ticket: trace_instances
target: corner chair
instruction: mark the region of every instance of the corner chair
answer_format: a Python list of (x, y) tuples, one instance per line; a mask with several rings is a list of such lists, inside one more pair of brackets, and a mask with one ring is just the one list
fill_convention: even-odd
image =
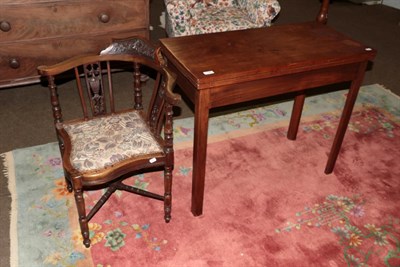
[[(175, 82), (175, 75), (166, 67), (160, 52), (147, 41), (137, 38), (115, 41), (99, 55), (83, 55), (72, 58), (51, 66), (38, 66), (39, 75), (47, 79), (50, 95), (50, 99), (54, 120), (54, 124), (59, 144), (68, 192), (74, 192), (83, 242), (86, 247), (90, 246), (90, 231), (88, 222), (99, 210), (116, 190), (123, 190), (164, 202), (164, 220), (168, 223), (171, 219), (172, 185), (172, 173), (174, 162), (173, 137), (173, 129), (172, 125), (173, 113), (172, 107), (180, 101), (180, 96), (172, 92)], [(128, 177), (146, 172), (164, 170), (163, 193), (146, 191), (124, 182)], [(62, 97), (58, 95), (57, 84), (65, 82), (66, 73), (75, 74), (76, 86), (73, 82), (66, 84), (67, 89), (75, 89), (78, 96), (76, 105), (63, 105), (63, 108), (82, 111), (80, 118), (65, 120), (61, 109)], [(84, 193), (86, 190), (108, 188), (89, 212), (85, 211), (88, 207), (85, 203)], [(132, 102), (128, 108), (121, 108), (121, 101), (115, 98), (115, 90), (123, 85), (122, 90), (131, 90)], [(151, 90), (151, 98), (149, 102), (142, 101), (142, 88), (144, 84), (141, 78), (143, 68), (153, 74), (154, 82), (146, 81), (146, 89)], [(119, 82), (111, 70), (122, 71), (126, 68), (131, 81), (129, 85)]]

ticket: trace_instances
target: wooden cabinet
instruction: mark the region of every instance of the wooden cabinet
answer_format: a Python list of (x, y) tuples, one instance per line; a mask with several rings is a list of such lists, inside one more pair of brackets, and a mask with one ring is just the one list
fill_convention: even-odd
[(124, 38), (137, 35), (149, 38), (149, 0), (77, 0), (73, 1), (61, 0), (0, 0), (0, 88), (17, 85), (27, 84), (39, 81), (36, 66), (55, 63), (72, 56), (85, 53), (97, 53), (111, 42), (114, 38)]

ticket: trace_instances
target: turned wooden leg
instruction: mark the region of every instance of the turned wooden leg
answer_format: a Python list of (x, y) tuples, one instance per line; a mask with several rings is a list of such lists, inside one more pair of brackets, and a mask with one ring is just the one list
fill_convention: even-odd
[(66, 187), (69, 193), (70, 191), (70, 194), (73, 190), (72, 184), (69, 177), (68, 173), (64, 170), (64, 175), (65, 179)]
[[(73, 189), (72, 186), (72, 182), (71, 182), (69, 173), (64, 169), (63, 168), (65, 180), (67, 190), (71, 193)], [(60, 148), (61, 158), (64, 153), (65, 147), (64, 149), (64, 145), (60, 138), (59, 139), (59, 150)]]
[(305, 99), (305, 94), (302, 90), (298, 95), (297, 94), (294, 100), (293, 108), (289, 125), (288, 133), (287, 134), (287, 138), (291, 140), (295, 140), (297, 136), (298, 129), (303, 108)]
[(88, 249), (90, 246), (89, 232), (88, 221), (86, 215), (85, 204), (83, 196), (83, 192), (82, 183), (81, 179), (78, 177), (79, 178), (74, 177), (72, 181), (73, 181), (73, 187), (75, 199), (76, 204), (79, 218), (79, 222), (83, 239), (83, 243)]
[(164, 216), (165, 222), (170, 222), (171, 218), (172, 197), (172, 167), (168, 166), (168, 168), (166, 165), (164, 172), (164, 185), (165, 189), (164, 196), (164, 211), (165, 215)]

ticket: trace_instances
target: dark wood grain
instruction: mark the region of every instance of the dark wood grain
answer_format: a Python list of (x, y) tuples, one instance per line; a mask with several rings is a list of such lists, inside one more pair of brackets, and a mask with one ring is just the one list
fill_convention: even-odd
[[(39, 77), (35, 68), (40, 65), (50, 65), (76, 55), (88, 53), (97, 53), (115, 39), (125, 38), (133, 36), (141, 36), (149, 38), (149, 0), (138, 0), (126, 1), (120, 0), (112, 1), (102, 0), (96, 1), (84, 0), (80, 1), (60, 0), (29, 0), (5, 1), (1, 0), (0, 5), (0, 22), (10, 24), (10, 29), (6, 30), (0, 29), (0, 88), (38, 82)], [(18, 61), (18, 66), (11, 66), (10, 60)]]
[[(286, 25), (280, 25), (268, 28), (263, 28), (201, 35), (201, 37), (195, 36), (188, 36), (177, 38), (162, 39), (162, 43), (165, 48), (165, 53), (173, 64), (178, 66), (180, 71), (199, 89), (220, 86), (264, 78), (333, 66), (349, 64), (357, 62), (362, 58), (369, 59), (371, 52), (364, 50), (368, 47), (339, 33), (327, 26), (317, 23), (311, 22), (302, 24)], [(202, 72), (213, 70), (215, 74), (207, 76)], [(208, 42), (199, 42), (200, 38)]]

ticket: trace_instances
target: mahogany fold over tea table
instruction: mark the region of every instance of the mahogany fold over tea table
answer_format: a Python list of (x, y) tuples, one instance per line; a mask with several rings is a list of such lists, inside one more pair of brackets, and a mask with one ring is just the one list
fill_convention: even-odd
[(331, 84), (350, 81), (351, 85), (324, 172), (328, 174), (332, 172), (342, 143), (357, 95), (365, 73), (368, 61), (373, 59), (376, 54), (375, 50), (341, 34), (326, 25), (315, 22), (299, 24), (275, 26), (264, 28), (161, 39), (161, 49), (167, 60), (167, 64), (177, 75), (177, 83), (187, 97), (194, 103), (195, 109), (192, 190), (192, 202), (191, 211), (196, 216), (201, 215), (203, 210), (207, 141), (209, 110), (213, 108), (292, 92), (296, 94), (288, 130), (287, 137), (292, 140), (296, 139), (297, 132), (304, 102), (306, 89), (315, 88)]

